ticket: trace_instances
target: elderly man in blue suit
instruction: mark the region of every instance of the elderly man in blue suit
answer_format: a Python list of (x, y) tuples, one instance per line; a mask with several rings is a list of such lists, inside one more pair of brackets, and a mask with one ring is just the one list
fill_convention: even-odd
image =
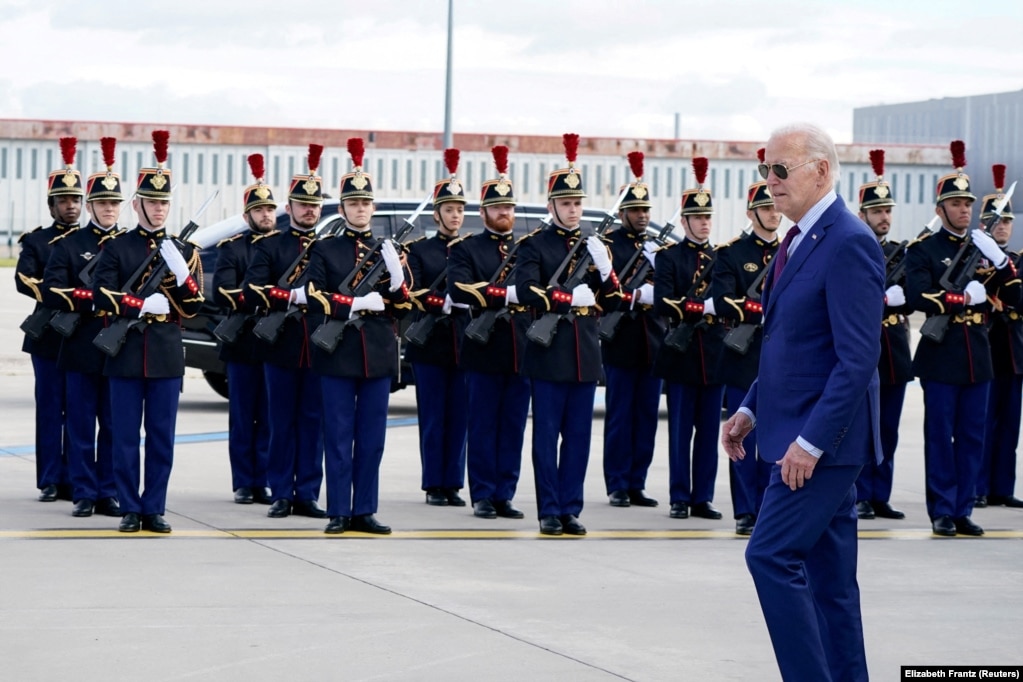
[(839, 168), (834, 142), (823, 130), (808, 124), (794, 124), (775, 131), (767, 144), (765, 162), (759, 167), (780, 212), (795, 223), (780, 246), (767, 279), (763, 299), (765, 322), (759, 374), (738, 412), (723, 427), (722, 444), (733, 461), (745, 457), (742, 441), (757, 422), (757, 447), (764, 458), (775, 463), (757, 524), (745, 554), (755, 584), (782, 676), (785, 680), (848, 681), (868, 679), (856, 571), (857, 557), (857, 522), (854, 484), (869, 456), (880, 461), (878, 356), (884, 285), (883, 255), (875, 237), (833, 191)]

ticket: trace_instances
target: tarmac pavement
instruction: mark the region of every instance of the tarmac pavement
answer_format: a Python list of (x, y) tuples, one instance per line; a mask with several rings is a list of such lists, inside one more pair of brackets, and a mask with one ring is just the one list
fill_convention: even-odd
[[(227, 405), (196, 373), (186, 376), (177, 423), (178, 438), (166, 517), (175, 529), (170, 536), (116, 533), (117, 518), (71, 518), (69, 502), (36, 502), (33, 444), (32, 371), (17, 328), (31, 304), (7, 285), (0, 294), (0, 680), (258, 680), (302, 678), (332, 680), (773, 680), (779, 675), (744, 557), (745, 539), (735, 536), (728, 490), (727, 460), (721, 456), (714, 504), (726, 515), (722, 521), (668, 518), (666, 422), (663, 415), (647, 492), (662, 501), (658, 508), (612, 508), (607, 504), (601, 472), (602, 395), (599, 391), (582, 523), (591, 531), (586, 538), (539, 536), (527, 441), (516, 504), (528, 514), (525, 520), (476, 520), (470, 508), (427, 507), (421, 490), (413, 390), (393, 394), (381, 482), (379, 519), (395, 528), (393, 536), (323, 535), (324, 521), (299, 517), (268, 519), (265, 506), (233, 504), (227, 453)], [(922, 395), (914, 383), (908, 391), (892, 502), (908, 519), (861, 521), (859, 574), (868, 661), (873, 680), (898, 680), (900, 665), (1023, 664), (1023, 509), (979, 508), (972, 517), (989, 532), (982, 538), (934, 538), (925, 512), (922, 452)], [(3, 268), (0, 277), (10, 284), (14, 269)]]

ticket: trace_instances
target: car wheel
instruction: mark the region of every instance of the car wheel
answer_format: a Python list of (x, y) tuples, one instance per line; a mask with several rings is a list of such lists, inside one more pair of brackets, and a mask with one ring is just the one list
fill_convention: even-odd
[(228, 389), (228, 383), (227, 376), (224, 374), (208, 371), (204, 371), (203, 376), (208, 384), (216, 393), (225, 398), (229, 398)]

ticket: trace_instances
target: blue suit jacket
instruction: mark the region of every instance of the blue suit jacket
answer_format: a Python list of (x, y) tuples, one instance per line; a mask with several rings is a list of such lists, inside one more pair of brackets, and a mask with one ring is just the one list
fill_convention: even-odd
[(758, 376), (743, 402), (757, 417), (758, 452), (768, 461), (778, 462), (798, 435), (825, 452), (817, 465), (863, 465), (872, 454), (880, 462), (878, 364), (884, 293), (884, 263), (881, 248), (868, 227), (847, 209), (841, 197), (837, 197), (799, 244), (776, 283), (768, 273), (763, 299), (765, 315), (763, 342)]

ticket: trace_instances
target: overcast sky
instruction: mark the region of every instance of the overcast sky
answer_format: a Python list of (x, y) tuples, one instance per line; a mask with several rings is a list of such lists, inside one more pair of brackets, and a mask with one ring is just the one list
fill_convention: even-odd
[[(857, 106), (1023, 89), (1023, 2), (1010, 0), (968, 1), (759, 0), (455, 0), (453, 122), (454, 131), (672, 138), (675, 112), (681, 113), (681, 137), (694, 139), (763, 140), (774, 126), (795, 120), (819, 122), (840, 142), (852, 141), (852, 109)], [(246, 0), (179, 0), (157, 3), (134, 0), (0, 0), (0, 117), (17, 118), (437, 131), (443, 130), (447, 0)]]

